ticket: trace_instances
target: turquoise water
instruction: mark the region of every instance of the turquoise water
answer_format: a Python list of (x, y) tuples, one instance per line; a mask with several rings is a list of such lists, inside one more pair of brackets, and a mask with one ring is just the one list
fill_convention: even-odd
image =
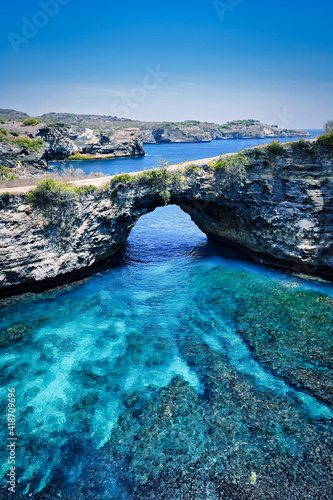
[[(331, 499), (332, 469), (333, 365), (333, 285), (286, 275), (255, 264), (242, 253), (209, 241), (177, 206), (168, 206), (142, 217), (133, 230), (124, 249), (119, 252), (108, 269), (80, 283), (42, 294), (17, 298), (0, 309), (0, 394), (4, 416), (8, 388), (16, 389), (18, 449), (16, 458), (18, 486), (15, 496), (10, 496), (3, 481), (0, 498), (137, 499), (159, 498), (209, 499), (222, 498)], [(8, 471), (7, 452), (4, 445), (1, 449), (1, 477)], [(6, 418), (1, 420), (1, 442), (5, 444), (8, 434)]]

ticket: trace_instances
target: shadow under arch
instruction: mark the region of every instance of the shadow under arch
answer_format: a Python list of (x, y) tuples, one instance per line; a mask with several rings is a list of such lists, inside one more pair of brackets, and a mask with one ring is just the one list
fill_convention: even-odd
[(197, 260), (215, 257), (220, 257), (227, 261), (234, 260), (245, 262), (253, 262), (252, 258), (243, 251), (227, 244), (215, 241), (207, 236), (191, 219), (188, 213), (177, 204), (173, 204), (163, 207), (157, 207), (140, 217), (131, 230), (125, 244), (113, 255), (111, 266), (121, 266), (141, 264), (148, 264), (178, 258), (188, 258), (192, 260)]

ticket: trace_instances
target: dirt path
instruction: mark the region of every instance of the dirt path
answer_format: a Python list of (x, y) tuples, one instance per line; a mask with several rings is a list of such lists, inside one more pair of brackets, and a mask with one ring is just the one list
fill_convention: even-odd
[[(70, 184), (77, 186), (92, 185), (96, 187), (100, 187), (111, 181), (110, 180), (117, 175), (109, 176), (95, 178), (97, 177), (90, 178), (74, 181), (69, 181)], [(168, 170), (173, 171), (180, 167), (184, 167), (194, 164), (198, 166), (204, 165), (211, 161), (216, 161), (220, 157), (214, 157), (212, 158), (204, 159), (193, 161), (186, 162), (178, 164), (171, 165), (167, 167)], [(0, 195), (4, 193), (17, 194), (23, 194), (27, 192), (36, 187), (36, 184), (32, 184), (27, 186), (0, 188)], [(147, 170), (141, 170), (143, 171), (132, 172), (127, 174), (134, 176), (141, 173), (149, 171)]]

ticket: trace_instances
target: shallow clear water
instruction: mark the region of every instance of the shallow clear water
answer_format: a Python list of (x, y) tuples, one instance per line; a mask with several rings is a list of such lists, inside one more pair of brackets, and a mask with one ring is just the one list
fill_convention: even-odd
[[(333, 284), (308, 281), (258, 266), (240, 252), (209, 241), (177, 206), (169, 206), (142, 217), (133, 230), (125, 248), (119, 252), (110, 268), (84, 282), (59, 290), (17, 299), (0, 309), (0, 394), (4, 415), (8, 388), (16, 388), (18, 444), (17, 461), (19, 486), (15, 498), (86, 498), (90, 499), (173, 498), (203, 499), (212, 498), (294, 498), (329, 499), (332, 476), (333, 355)], [(1, 477), (7, 472), (7, 451), (2, 446)], [(8, 437), (7, 422), (1, 418), (1, 443)], [(0, 497), (8, 498), (4, 481)]]

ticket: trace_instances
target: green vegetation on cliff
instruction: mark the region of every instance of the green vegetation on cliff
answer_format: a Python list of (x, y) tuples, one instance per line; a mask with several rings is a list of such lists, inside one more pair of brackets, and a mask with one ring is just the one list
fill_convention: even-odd
[(277, 156), (282, 153), (283, 149), (283, 144), (278, 141), (272, 141), (272, 142), (266, 145), (265, 147), (273, 156)]
[(31, 140), (27, 138), (19, 138), (15, 139), (13, 138), (9, 138), (1, 134), (0, 135), (0, 143), (3, 143), (8, 144), (13, 146), (17, 146), (25, 149), (30, 152), (39, 152), (42, 150), (43, 144), (43, 140), (41, 139)]
[(80, 195), (89, 192), (95, 191), (97, 189), (94, 185), (76, 186), (72, 184), (60, 181), (56, 181), (51, 178), (47, 178), (38, 183), (37, 187), (27, 193), (26, 197), (29, 203), (33, 208), (42, 207), (53, 205), (63, 205), (75, 200)]
[[(72, 155), (67, 158), (69, 160), (94, 160), (97, 158), (96, 154), (75, 154), (77, 155)], [(98, 159), (112, 159), (116, 156), (113, 154), (98, 154)]]
[(41, 123), (41, 120), (32, 118), (29, 118), (22, 121), (21, 127), (34, 126), (35, 126), (40, 123)]
[(181, 169), (171, 171), (167, 169), (165, 165), (160, 168), (139, 173), (135, 175), (125, 174), (118, 175), (112, 178), (110, 182), (111, 193), (110, 196), (113, 201), (117, 198), (120, 189), (122, 185), (139, 186), (147, 186), (154, 190), (158, 190), (159, 194), (166, 206), (170, 202), (171, 196), (170, 189), (178, 187), (184, 184), (186, 180), (184, 173)]
[(225, 155), (220, 157), (220, 159), (216, 163), (212, 165), (215, 170), (236, 170), (242, 167), (245, 169), (245, 166), (249, 164), (250, 160), (244, 150), (238, 153), (229, 156)]
[(329, 148), (333, 148), (333, 131), (331, 132), (323, 135), (319, 137), (318, 136), (317, 143), (319, 144)]
[(18, 177), (13, 170), (6, 167), (0, 164), (0, 181), (11, 180), (17, 179)]
[(122, 174), (114, 176), (111, 180), (110, 183), (114, 184), (123, 183), (125, 184), (130, 182), (133, 180), (133, 176), (130, 175), (125, 173), (126, 174)]
[(333, 120), (329, 120), (331, 121), (327, 121), (325, 125), (325, 134), (329, 134), (329, 133), (333, 132)]
[(128, 184), (147, 185), (153, 188), (159, 187), (164, 188), (168, 182), (180, 184), (184, 178), (182, 170), (169, 171), (165, 166), (164, 168), (151, 170), (137, 174), (133, 175), (127, 174), (123, 174), (113, 177), (110, 182), (111, 185), (124, 184)]
[(247, 120), (236, 120), (230, 121), (222, 125), (221, 124), (221, 128), (231, 128), (234, 126), (242, 126), (249, 127), (257, 124), (261, 124), (259, 120), (249, 119)]

